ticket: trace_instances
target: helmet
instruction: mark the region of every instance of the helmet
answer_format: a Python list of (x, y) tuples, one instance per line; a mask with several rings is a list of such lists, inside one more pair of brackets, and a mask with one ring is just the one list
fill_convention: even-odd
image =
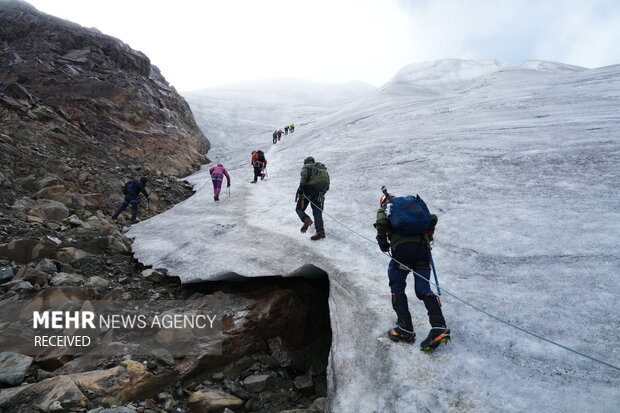
[(383, 207), (385, 202), (395, 197), (395, 195), (393, 194), (388, 194), (387, 198), (386, 195), (382, 195), (380, 199), (380, 207)]
[(304, 164), (314, 163), (315, 161), (313, 157), (309, 156), (304, 159)]

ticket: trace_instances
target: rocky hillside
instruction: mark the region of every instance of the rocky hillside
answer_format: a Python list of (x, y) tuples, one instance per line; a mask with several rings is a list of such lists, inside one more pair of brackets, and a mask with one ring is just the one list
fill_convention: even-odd
[[(121, 189), (125, 181), (143, 176), (149, 177), (150, 208), (140, 208), (140, 218), (150, 217), (191, 196), (192, 186), (179, 179), (205, 162), (209, 143), (197, 126), (189, 107), (144, 55), (116, 39), (42, 13), (22, 1), (0, 1), (0, 229), (0, 412), (166, 412), (243, 411), (268, 412), (312, 406), (315, 412), (325, 408), (327, 354), (331, 340), (327, 308), (328, 280), (282, 280), (277, 277), (252, 283), (182, 285), (177, 277), (167, 277), (165, 269), (144, 268), (132, 256), (131, 241), (123, 235), (122, 225), (127, 223), (128, 212), (115, 223), (110, 217), (122, 199)], [(213, 344), (222, 347), (223, 356), (215, 357), (194, 353), (172, 354), (163, 347), (147, 350), (116, 331), (101, 331), (95, 348), (78, 352), (63, 346), (41, 354), (8, 345), (25, 331), (19, 313), (11, 306), (31, 302), (81, 307), (85, 300), (124, 302), (131, 300), (160, 304), (172, 300), (205, 304), (221, 317), (222, 332)]]
[(76, 24), (41, 13), (27, 3), (11, 0), (0, 0), (0, 142), (0, 185), (2, 192), (0, 202), (12, 202), (20, 196), (29, 195), (50, 184), (62, 185), (67, 197), (83, 203), (79, 194), (96, 193), (106, 195), (117, 192), (127, 178), (140, 174), (148, 176), (177, 175), (192, 171), (204, 162), (210, 144), (197, 126), (188, 105), (143, 53), (133, 50), (122, 41)]

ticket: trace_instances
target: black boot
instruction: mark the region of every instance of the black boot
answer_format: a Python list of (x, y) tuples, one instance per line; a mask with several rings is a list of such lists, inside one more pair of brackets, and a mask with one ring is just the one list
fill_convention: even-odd
[(394, 341), (404, 341), (412, 344), (415, 340), (415, 333), (413, 329), (411, 317), (408, 307), (408, 302), (406, 294), (403, 292), (401, 293), (392, 293), (392, 305), (397, 317), (397, 327), (394, 328), (388, 331), (388, 338)]
[(314, 241), (324, 239), (325, 237), (325, 232), (323, 231), (317, 231), (314, 235), (309, 238)]
[(422, 341), (420, 345), (422, 350), (427, 351), (431, 351), (437, 348), (442, 343), (447, 343), (450, 339), (450, 331), (446, 326), (445, 320), (442, 313), (439, 298), (434, 295), (428, 295), (423, 297), (423, 301), (427, 310), (431, 327), (432, 327), (426, 339)]

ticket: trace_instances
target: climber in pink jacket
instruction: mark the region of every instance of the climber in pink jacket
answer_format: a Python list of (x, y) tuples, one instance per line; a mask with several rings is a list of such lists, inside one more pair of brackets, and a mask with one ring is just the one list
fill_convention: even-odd
[(227, 180), (227, 187), (230, 187), (231, 183), (230, 177), (228, 173), (221, 163), (215, 166), (210, 168), (209, 172), (210, 172), (211, 177), (214, 189), (214, 200), (219, 202), (219, 196), (221, 189), (223, 181), (223, 177), (225, 176)]

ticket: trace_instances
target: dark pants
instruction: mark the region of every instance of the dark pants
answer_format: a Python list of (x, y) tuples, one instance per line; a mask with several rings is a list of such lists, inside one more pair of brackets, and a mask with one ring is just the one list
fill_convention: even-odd
[[(426, 243), (409, 242), (398, 245), (392, 252), (392, 257), (408, 267), (412, 268), (415, 272), (421, 276), (414, 275), (414, 285), (415, 293), (418, 299), (423, 301), (428, 312), (430, 325), (434, 327), (445, 326), (445, 322), (438, 299), (432, 290), (429, 281), (431, 272), (429, 247)], [(392, 304), (398, 318), (398, 325), (409, 331), (411, 327), (411, 317), (408, 309), (407, 298), (405, 293), (406, 285), (406, 279), (410, 271), (409, 269), (400, 267), (402, 265), (391, 259), (388, 268), (388, 273), (389, 283), (392, 294)]]
[(253, 182), (257, 182), (257, 180), (262, 174), (263, 169), (262, 166), (254, 166), (254, 177)]
[(278, 140), (278, 139), (277, 135), (274, 135), (273, 138), (273, 144), (276, 144)]
[[(415, 295), (421, 300), (425, 295), (434, 294), (428, 281), (431, 276), (431, 265), (429, 261), (429, 256), (428, 245), (418, 242), (405, 242), (392, 251), (392, 257), (401, 262), (408, 267), (412, 268), (424, 278), (414, 275), (414, 281)], [(404, 293), (407, 286), (407, 276), (410, 270), (402, 268), (396, 261), (391, 260), (388, 269), (388, 277), (390, 280), (390, 288), (393, 293)]]
[(137, 199), (127, 198), (125, 198), (125, 199), (122, 203), (119, 208), (112, 217), (112, 219), (116, 219), (127, 207), (127, 206), (131, 205), (132, 211), (131, 220), (132, 222), (136, 220), (137, 218), (138, 211), (139, 207), (139, 203)]
[(296, 205), (296, 212), (302, 222), (305, 222), (311, 218), (305, 213), (306, 208), (311, 204), (315, 227), (317, 232), (324, 232), (324, 225), (322, 215), (322, 210), (324, 206), (324, 193), (319, 192), (311, 189), (306, 189), (305, 194), (310, 200), (303, 196), (301, 196)]

